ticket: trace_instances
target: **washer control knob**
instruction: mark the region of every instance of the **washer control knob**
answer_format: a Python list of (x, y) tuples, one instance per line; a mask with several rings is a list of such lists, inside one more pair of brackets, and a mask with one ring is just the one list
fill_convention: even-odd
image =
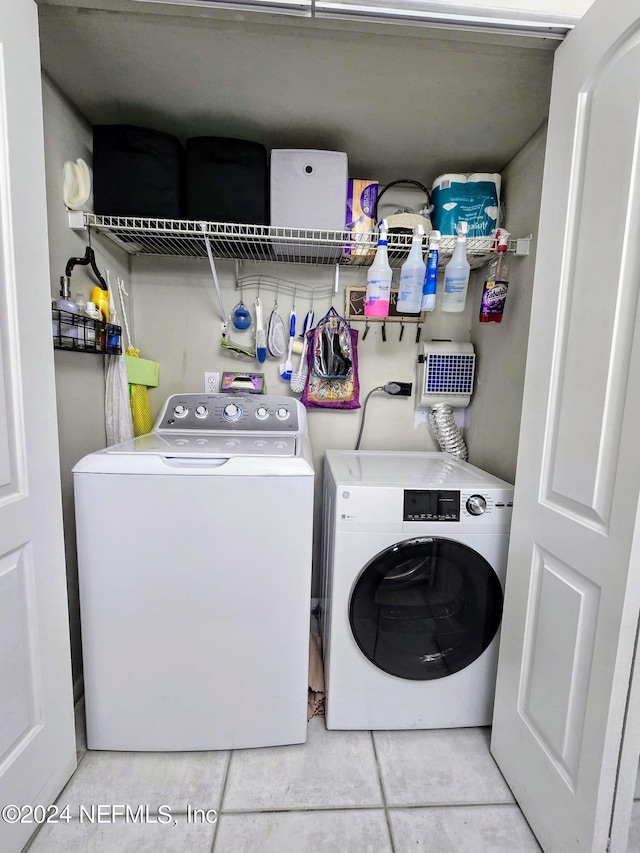
[(208, 411), (207, 407), (203, 405), (199, 405), (196, 409), (195, 411), (196, 417), (201, 418), (206, 418), (208, 415)]
[(268, 409), (264, 406), (259, 406), (256, 411), (256, 417), (260, 420), (264, 420), (268, 418), (269, 414)]
[(188, 407), (182, 404), (179, 404), (174, 407), (173, 413), (176, 418), (183, 418), (187, 416), (188, 412)]
[(224, 417), (228, 420), (234, 421), (239, 419), (242, 413), (241, 409), (235, 404), (230, 403), (225, 406), (223, 411)]
[(276, 417), (280, 420), (286, 420), (290, 417), (290, 412), (287, 408), (283, 407), (279, 407), (276, 411)]
[(466, 502), (466, 509), (471, 515), (478, 516), (483, 514), (487, 507), (486, 499), (480, 495), (471, 495)]

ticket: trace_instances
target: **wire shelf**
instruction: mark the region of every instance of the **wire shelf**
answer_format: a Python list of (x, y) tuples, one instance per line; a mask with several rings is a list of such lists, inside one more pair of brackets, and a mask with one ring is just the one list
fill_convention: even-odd
[[(205, 234), (209, 239), (213, 255), (219, 259), (323, 265), (370, 266), (378, 239), (375, 233), (358, 235), (358, 242), (354, 244), (351, 232), (315, 230), (213, 222), (110, 216), (82, 213), (82, 218), (70, 217), (71, 228), (87, 228), (108, 238), (131, 255), (141, 255), (206, 258)], [(468, 238), (467, 245), (467, 257), (472, 268), (476, 269), (486, 265), (496, 248), (495, 239), (489, 238)], [(388, 236), (388, 253), (391, 266), (398, 269), (406, 258), (411, 245), (412, 234), (390, 234)], [(439, 256), (442, 264), (452, 255), (456, 237), (442, 237)], [(522, 255), (528, 254), (530, 237), (509, 240), (509, 251)]]

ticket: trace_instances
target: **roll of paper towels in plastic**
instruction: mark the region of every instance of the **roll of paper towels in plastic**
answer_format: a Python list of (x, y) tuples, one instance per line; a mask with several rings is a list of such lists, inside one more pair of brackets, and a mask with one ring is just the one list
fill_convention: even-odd
[(434, 208), (432, 216), (433, 227), (446, 236), (455, 236), (458, 222), (464, 220), (469, 224), (468, 237), (490, 237), (499, 225), (499, 204), (501, 184), (501, 175), (497, 173), (473, 173), (469, 175), (458, 173), (449, 173), (440, 176), (433, 182), (432, 193)]

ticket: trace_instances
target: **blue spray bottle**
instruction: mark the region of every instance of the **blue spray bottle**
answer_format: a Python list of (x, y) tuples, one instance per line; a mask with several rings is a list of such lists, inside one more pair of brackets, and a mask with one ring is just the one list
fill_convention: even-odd
[(430, 231), (426, 269), (423, 290), (421, 310), (424, 312), (432, 312), (435, 308), (437, 277), (439, 258), (439, 250), (441, 238), (441, 232), (437, 230)]

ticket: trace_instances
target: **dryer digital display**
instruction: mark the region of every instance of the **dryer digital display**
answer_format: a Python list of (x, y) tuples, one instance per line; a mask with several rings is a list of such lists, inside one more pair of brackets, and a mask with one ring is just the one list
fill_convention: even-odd
[(431, 521), (436, 522), (460, 522), (460, 492), (456, 490), (430, 490), (404, 490), (404, 507), (403, 520), (419, 522)]

